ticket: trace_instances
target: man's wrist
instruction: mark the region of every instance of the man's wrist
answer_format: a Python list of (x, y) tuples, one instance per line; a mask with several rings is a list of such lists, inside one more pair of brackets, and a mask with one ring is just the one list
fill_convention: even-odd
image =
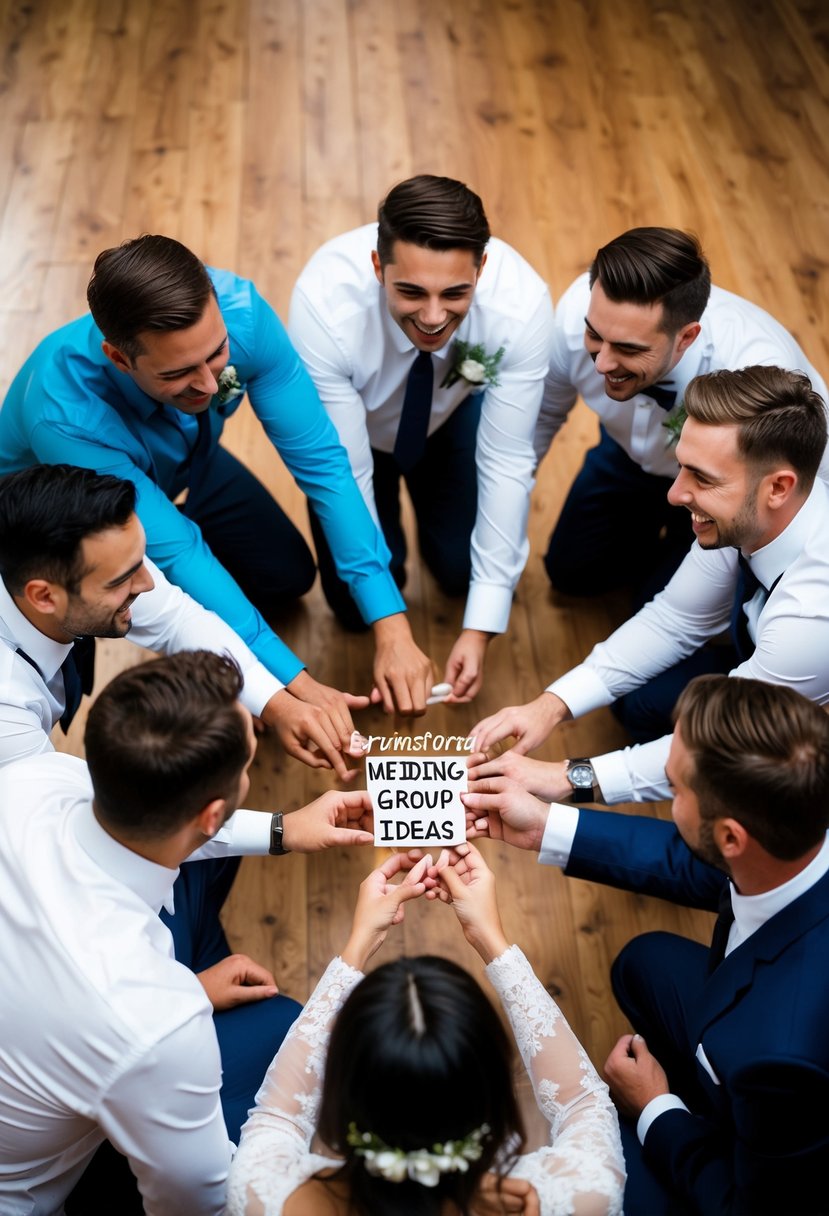
[(284, 820), (282, 812), (276, 812), (271, 815), (269, 855), (276, 856), (284, 855), (290, 852), (284, 841)]
[(406, 612), (398, 612), (382, 617), (372, 622), (371, 627), (378, 642), (389, 638), (402, 636), (411, 637), (411, 628)]

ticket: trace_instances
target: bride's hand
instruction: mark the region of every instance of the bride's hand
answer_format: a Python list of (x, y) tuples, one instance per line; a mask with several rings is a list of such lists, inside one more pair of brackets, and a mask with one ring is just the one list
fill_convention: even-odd
[(435, 897), (451, 904), (467, 939), (487, 964), (509, 948), (501, 923), (497, 902), (494, 876), (477, 848), (469, 843), (464, 843), (442, 853), (437, 864), (429, 870), (429, 876), (438, 881), (434, 891)]
[(508, 1214), (522, 1216), (540, 1216), (540, 1205), (536, 1190), (530, 1182), (517, 1178), (505, 1177), (500, 1179), (495, 1173), (490, 1172), (485, 1174), (472, 1207), (473, 1216), (504, 1216)]
[[(360, 886), (350, 938), (341, 956), (343, 960), (359, 970), (363, 970), (367, 962), (384, 941), (390, 927), (401, 922), (404, 916), (404, 904), (409, 900), (420, 896), (437, 882), (426, 873), (432, 865), (432, 858), (429, 854), (417, 860), (405, 853), (396, 853), (370, 873)], [(400, 884), (394, 885), (391, 880), (401, 871), (406, 874)]]

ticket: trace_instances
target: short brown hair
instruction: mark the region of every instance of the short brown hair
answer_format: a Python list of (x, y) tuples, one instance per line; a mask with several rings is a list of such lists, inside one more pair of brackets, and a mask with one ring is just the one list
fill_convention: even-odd
[(180, 242), (162, 235), (144, 235), (99, 253), (87, 289), (87, 301), (94, 320), (104, 337), (133, 362), (144, 351), (139, 336), (145, 332), (167, 332), (189, 328), (200, 320), (213, 290), (212, 282), (202, 262)]
[(443, 250), (465, 248), (472, 252), (476, 265), (480, 266), (491, 233), (480, 197), (461, 182), (449, 178), (423, 174), (409, 179), (395, 186), (379, 205), (377, 251), (381, 267), (392, 261), (394, 242), (398, 240), (428, 249)]
[(698, 798), (701, 818), (708, 821), (725, 817), (735, 818), (766, 851), (779, 860), (797, 860), (822, 840), (829, 826), (829, 715), (821, 708), (789, 687), (736, 677), (711, 675), (695, 678), (682, 693), (673, 712), (684, 743), (693, 759), (694, 771), (688, 782)]
[(613, 302), (645, 305), (662, 304), (661, 328), (665, 333), (674, 334), (685, 325), (700, 320), (708, 301), (711, 284), (710, 268), (695, 234), (664, 227), (638, 227), (625, 232), (598, 250), (589, 270), (590, 288), (598, 281), (607, 297)]
[(110, 682), (90, 708), (85, 735), (85, 748), (97, 813), (102, 822), (134, 839), (161, 840), (173, 834), (214, 800), (232, 798), (249, 758), (249, 735), (237, 701), (243, 682), (239, 667), (231, 657), (206, 651), (191, 651), (163, 657), (125, 671)]
[(814, 482), (827, 440), (826, 410), (822, 399), (812, 388), (810, 380), (804, 373), (759, 365), (735, 371), (721, 370), (698, 376), (689, 383), (685, 393), (684, 404), (687, 415), (699, 422), (713, 426), (736, 424), (738, 450), (749, 464), (765, 469), (782, 462), (792, 467), (798, 475), (801, 489), (808, 491)]

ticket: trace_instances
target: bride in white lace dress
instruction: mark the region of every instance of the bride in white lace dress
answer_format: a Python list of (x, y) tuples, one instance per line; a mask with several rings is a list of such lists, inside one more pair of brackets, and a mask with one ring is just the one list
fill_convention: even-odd
[[(463, 845), (435, 865), (396, 854), (361, 884), (351, 935), (342, 955), (332, 961), (269, 1068), (231, 1168), (228, 1216), (464, 1216), (493, 1211), (523, 1212), (527, 1216), (604, 1216), (622, 1211), (624, 1167), (617, 1117), (606, 1088), (553, 1000), (539, 982), (519, 948), (505, 939), (497, 908), (493, 876), (475, 846)], [(550, 1126), (549, 1144), (522, 1156), (523, 1136), (512, 1084), (509, 1042), (498, 1017), (476, 982), (456, 965), (438, 958), (400, 959), (363, 976), (363, 969), (392, 926), (402, 920), (406, 900), (423, 895), (452, 904), (468, 941), (479, 953), (507, 1014), (541, 1112)], [(402, 871), (409, 871), (398, 886), (390, 880)]]

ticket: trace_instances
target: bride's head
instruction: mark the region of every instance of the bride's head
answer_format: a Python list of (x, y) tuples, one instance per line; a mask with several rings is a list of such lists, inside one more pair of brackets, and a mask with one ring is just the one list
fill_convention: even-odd
[(318, 1127), (320, 1138), (346, 1161), (338, 1177), (346, 1182), (355, 1210), (377, 1216), (439, 1212), (448, 1199), (464, 1214), (485, 1172), (506, 1157), (511, 1160), (524, 1144), (523, 1127), (512, 1087), (510, 1043), (498, 1016), (476, 982), (461, 968), (445, 959), (426, 956), (387, 963), (365, 977), (346, 1000), (333, 1028), (327, 1059)]

